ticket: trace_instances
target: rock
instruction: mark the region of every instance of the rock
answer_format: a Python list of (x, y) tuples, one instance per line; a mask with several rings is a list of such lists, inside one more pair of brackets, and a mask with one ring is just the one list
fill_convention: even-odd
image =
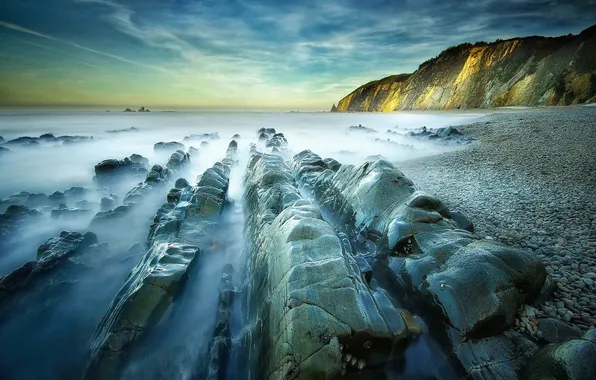
[(95, 165), (95, 175), (94, 179), (99, 186), (113, 186), (123, 179), (124, 177), (132, 179), (139, 178), (143, 178), (147, 175), (147, 171), (144, 161), (139, 159), (137, 154), (135, 157), (131, 156), (122, 160), (112, 159), (105, 160)]
[(171, 142), (159, 142), (155, 144), (154, 145), (154, 151), (157, 152), (168, 152), (166, 153), (174, 152), (178, 150), (180, 150), (184, 151), (185, 147), (184, 144), (177, 142), (173, 141)]
[(249, 305), (250, 318), (257, 318), (259, 327), (250, 346), (266, 347), (269, 354), (256, 359), (258, 363), (255, 374), (257, 378), (283, 379), (293, 376), (297, 379), (332, 378), (342, 373), (342, 356), (361, 359), (375, 367), (382, 366), (392, 359), (391, 355), (407, 343), (409, 335), (407, 326), (401, 314), (392, 308), (396, 325), (390, 328), (386, 323), (385, 314), (378, 308), (368, 288), (359, 275), (360, 269), (351, 255), (345, 254), (341, 242), (331, 225), (324, 221), (318, 209), (309, 201), (303, 199), (295, 186), (291, 171), (280, 156), (255, 153), (248, 163), (246, 181), (247, 234), (252, 242), (250, 262), (252, 284)]
[(127, 355), (140, 337), (144, 336), (153, 327), (167, 319), (169, 309), (183, 288), (189, 271), (201, 253), (199, 246), (207, 243), (224, 208), (229, 179), (230, 168), (223, 164), (217, 163), (202, 175), (198, 185), (180, 190), (177, 203), (167, 202), (160, 208), (151, 227), (148, 239), (149, 250), (143, 259), (132, 271), (127, 282), (120, 291), (115, 301), (105, 315), (98, 328), (91, 347), (91, 359), (83, 377), (87, 379), (95, 379), (118, 378)]
[(357, 249), (375, 253), (379, 259), (375, 276), (393, 285), (392, 294), (395, 298), (411, 293), (457, 332), (452, 340), (456, 342), (497, 336), (512, 327), (520, 305), (533, 302), (539, 294), (546, 277), (545, 267), (534, 254), (504, 246), (494, 241), (485, 240), (463, 229), (451, 218), (452, 214), (442, 202), (432, 196), (416, 190), (412, 182), (387, 161), (367, 162), (359, 167), (344, 164), (334, 173), (321, 158), (308, 150), (294, 156), (292, 163), (298, 183), (304, 193), (311, 194), (327, 213), (338, 229), (350, 232), (350, 239), (357, 245)]
[(134, 127), (130, 127), (130, 128), (121, 129), (113, 130), (107, 130), (106, 133), (111, 133), (111, 134), (129, 132), (137, 132), (140, 130)]
[(593, 331), (589, 331), (580, 339), (575, 339), (559, 344), (550, 344), (541, 349), (528, 363), (523, 374), (523, 379), (527, 380), (548, 379), (564, 380), (573, 379), (592, 379), (596, 378), (596, 368), (593, 364), (596, 360), (596, 344), (590, 339), (593, 338)]
[(127, 108), (123, 111), (126, 112), (134, 112), (132, 109), (128, 108)]
[(360, 124), (357, 126), (350, 126), (348, 129), (349, 132), (358, 132), (373, 133), (377, 133), (377, 131), (371, 128), (368, 128)]
[(181, 150), (178, 150), (172, 154), (166, 166), (170, 171), (178, 171), (190, 163), (190, 154), (185, 152)]
[(110, 196), (101, 198), (100, 205), (100, 210), (103, 211), (107, 211), (112, 209), (116, 207), (117, 202), (119, 198), (118, 196), (114, 194), (110, 194)]
[(451, 214), (451, 218), (457, 223), (460, 228), (468, 231), (473, 233), (474, 231), (474, 226), (472, 222), (470, 220), (467, 215), (462, 212), (458, 211), (452, 211)]
[(184, 137), (184, 141), (206, 140), (219, 140), (220, 138), (218, 131), (213, 133), (194, 134)]
[(271, 135), (276, 133), (276, 132), (275, 128), (263, 128), (265, 127), (261, 128), (258, 131), (259, 134), (271, 134)]
[(42, 220), (43, 214), (35, 209), (31, 209), (22, 205), (10, 205), (3, 214), (0, 214), (0, 248), (4, 248), (3, 245), (9, 241), (12, 237), (19, 234), (31, 223), (37, 222)]
[(35, 288), (41, 286), (40, 282), (46, 283), (49, 281), (59, 282), (55, 276), (46, 277), (53, 272), (62, 268), (69, 259), (75, 256), (83, 254), (86, 249), (92, 245), (97, 243), (97, 236), (90, 232), (83, 234), (66, 231), (62, 231), (60, 236), (51, 238), (38, 248), (37, 255), (37, 261), (27, 263), (23, 266), (10, 274), (0, 279), (0, 307), (11, 297), (18, 293), (24, 288)]
[(580, 338), (582, 334), (581, 330), (566, 324), (561, 321), (557, 319), (549, 318), (545, 318), (538, 321), (538, 329), (541, 333), (543, 337), (547, 342), (552, 343), (561, 343), (569, 340), (576, 339)]
[(5, 154), (11, 153), (11, 150), (7, 148), (0, 146), (0, 156), (7, 155)]
[(150, 112), (150, 110), (145, 108), (146, 107), (142, 107), (137, 111), (140, 112)]

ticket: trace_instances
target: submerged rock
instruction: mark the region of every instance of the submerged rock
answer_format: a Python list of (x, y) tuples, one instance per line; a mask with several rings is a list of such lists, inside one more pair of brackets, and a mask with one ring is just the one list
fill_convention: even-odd
[(439, 143), (449, 145), (467, 144), (472, 142), (472, 138), (466, 136), (454, 127), (447, 127), (439, 128), (435, 131), (430, 130), (423, 126), (419, 131), (409, 131), (405, 136), (413, 138), (429, 140)]

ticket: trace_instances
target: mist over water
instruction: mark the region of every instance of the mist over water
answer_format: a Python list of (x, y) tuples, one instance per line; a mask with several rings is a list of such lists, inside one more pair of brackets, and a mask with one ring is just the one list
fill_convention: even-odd
[[(48, 132), (56, 136), (90, 136), (92, 140), (72, 143), (50, 142), (33, 146), (3, 145), (12, 150), (0, 156), (0, 200), (22, 191), (50, 194), (79, 185), (88, 189), (83, 197), (90, 212), (76, 218), (50, 218), (50, 213), (56, 206), (37, 207), (40, 214), (35, 220), (23, 225), (0, 244), (0, 277), (8, 274), (29, 261), (36, 260), (37, 247), (64, 230), (96, 233), (100, 242), (107, 242), (109, 249), (106, 259), (89, 257), (73, 271), (81, 276), (55, 298), (49, 299), (54, 305), (52, 314), (21, 319), (10, 315), (0, 323), (0, 353), (0, 371), (8, 378), (74, 379), (79, 377), (88, 352), (93, 332), (129, 273), (147, 251), (146, 241), (154, 216), (176, 179), (184, 177), (193, 185), (199, 175), (223, 158), (233, 135), (239, 134), (237, 162), (231, 173), (227, 198), (229, 203), (215, 232), (209, 236), (195, 265), (190, 269), (185, 291), (168, 312), (170, 317), (142, 342), (125, 369), (123, 378), (132, 379), (157, 377), (191, 379), (201, 375), (207, 365), (205, 359), (214, 327), (219, 293), (218, 286), (225, 265), (230, 264), (235, 268), (234, 287), (243, 287), (241, 275), (247, 259), (244, 250), (244, 217), (242, 208), (243, 182), (251, 143), (258, 143), (258, 128), (274, 128), (288, 139), (291, 155), (308, 148), (323, 157), (332, 157), (345, 164), (361, 164), (368, 156), (383, 157), (394, 162), (436, 154), (458, 148), (404, 137), (407, 131), (425, 126), (431, 128), (461, 125), (479, 120), (484, 115), (467, 113), (440, 114), (426, 113), (380, 114), (292, 113), (110, 113), (99, 112), (44, 113), (0, 112), (0, 135), (7, 141), (23, 136), (37, 137)], [(105, 159), (122, 159), (138, 153), (149, 160), (148, 168), (157, 164), (165, 166), (172, 152), (154, 151), (155, 142), (182, 142), (186, 153), (192, 145), (200, 151), (191, 155), (190, 164), (174, 174), (169, 181), (143, 198), (121, 220), (98, 226), (89, 223), (100, 209), (101, 198), (113, 193), (118, 199), (112, 208), (120, 206), (127, 192), (143, 179), (123, 178), (117, 187), (105, 189), (93, 182), (94, 166)], [(239, 316), (241, 308), (235, 304), (231, 324), (233, 346), (242, 344), (245, 329)], [(202, 138), (184, 141), (185, 136), (218, 132), (219, 139)], [(29, 307), (27, 301), (11, 301), (14, 314)], [(65, 206), (70, 209), (83, 208), (77, 199), (67, 199)], [(377, 131), (348, 131), (349, 127), (360, 125)], [(41, 354), (44, 358), (37, 367), (28, 364)], [(111, 130), (125, 130), (132, 127), (138, 130), (115, 133), (105, 132)], [(21, 296), (37, 302), (36, 294)], [(243, 360), (241, 352), (231, 362)], [(8, 206), (4, 203), (0, 212), (4, 212)]]

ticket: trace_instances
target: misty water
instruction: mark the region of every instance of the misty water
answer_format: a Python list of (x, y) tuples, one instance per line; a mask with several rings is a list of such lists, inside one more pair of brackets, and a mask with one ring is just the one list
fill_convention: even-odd
[[(94, 139), (69, 143), (52, 141), (29, 145), (5, 144), (10, 152), (0, 152), (0, 200), (20, 192), (51, 194), (80, 186), (87, 190), (80, 200), (67, 202), (66, 208), (91, 210), (77, 218), (49, 217), (55, 206), (28, 204), (31, 209), (39, 209), (41, 216), (0, 241), (0, 277), (7, 275), (27, 262), (36, 260), (38, 246), (65, 230), (96, 233), (100, 242), (107, 242), (111, 253), (109, 259), (94, 257), (87, 258), (80, 276), (61, 291), (59, 297), (48, 299), (52, 304), (50, 313), (21, 318), (13, 315), (0, 316), (0, 379), (55, 379), (78, 378), (85, 365), (94, 331), (133, 267), (137, 265), (148, 248), (145, 244), (153, 218), (177, 178), (184, 177), (192, 184), (199, 175), (223, 158), (233, 135), (239, 134), (237, 163), (231, 172), (227, 206), (218, 229), (210, 238), (210, 244), (192, 268), (183, 294), (176, 302), (167, 321), (156, 328), (139, 349), (133, 352), (124, 372), (124, 378), (141, 379), (161, 377), (187, 379), (201, 378), (218, 306), (218, 285), (224, 266), (230, 264), (237, 270), (232, 282), (238, 290), (245, 286), (241, 274), (246, 262), (242, 187), (251, 143), (258, 144), (258, 128), (274, 128), (288, 139), (291, 155), (308, 148), (322, 157), (332, 157), (342, 163), (359, 165), (368, 159), (384, 158), (399, 165), (399, 161), (443, 153), (458, 147), (407, 138), (404, 133), (422, 127), (435, 128), (473, 123), (485, 115), (477, 113), (415, 113), (385, 114), (181, 112), (124, 113), (120, 112), (0, 112), (0, 135), (7, 141), (24, 136), (36, 137), (48, 133), (58, 136), (88, 136)], [(191, 163), (170, 180), (171, 184), (152, 193), (140, 201), (141, 205), (119, 222), (95, 227), (91, 223), (95, 213), (100, 212), (100, 199), (112, 193), (118, 197), (113, 207), (118, 207), (129, 190), (143, 179), (126, 178), (109, 190), (94, 183), (94, 166), (106, 158), (122, 159), (136, 153), (146, 157), (151, 165), (165, 165), (171, 154), (153, 150), (155, 142), (182, 142), (187, 152), (192, 145), (200, 151), (191, 155)], [(241, 378), (246, 354), (240, 349), (248, 327), (240, 306), (235, 302), (231, 322), (232, 348), (228, 378)], [(10, 307), (23, 311), (38, 307), (39, 295), (31, 289)], [(408, 356), (431, 356), (435, 342), (414, 345)], [(218, 132), (219, 139), (184, 140), (187, 135)], [(361, 125), (376, 131), (349, 130), (350, 126)], [(11, 202), (2, 202), (0, 212), (5, 212)], [(125, 130), (132, 127), (136, 129), (111, 134), (106, 131)], [(419, 368), (410, 369), (413, 376)]]

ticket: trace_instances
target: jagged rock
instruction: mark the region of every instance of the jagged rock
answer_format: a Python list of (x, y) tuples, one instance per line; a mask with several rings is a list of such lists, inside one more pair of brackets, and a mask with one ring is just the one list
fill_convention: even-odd
[[(294, 179), (290, 169), (279, 156), (256, 154), (249, 161), (245, 183), (246, 191), (245, 202), (246, 206), (247, 232), (252, 242), (249, 266), (252, 290), (248, 304), (250, 316), (257, 318), (258, 331), (249, 346), (253, 354), (260, 354), (255, 377), (267, 379), (300, 379), (333, 378), (342, 374), (342, 357), (359, 358), (369, 368), (383, 367), (408, 340), (409, 332), (403, 317), (397, 310), (390, 308), (391, 314), (385, 313), (378, 308), (370, 291), (359, 275), (360, 269), (352, 256), (344, 253), (344, 247), (331, 225), (323, 220), (317, 208), (310, 202), (302, 198), (294, 185)], [(358, 371), (360, 367), (352, 366), (349, 371)]]
[(267, 142), (266, 140), (265, 147), (275, 149), (277, 149), (278, 152), (287, 150), (288, 142), (283, 133), (275, 133), (271, 138), (268, 138)]
[(197, 187), (188, 187), (184, 189), (176, 189), (179, 196), (175, 202), (169, 201), (160, 208), (151, 227), (148, 239), (149, 250), (143, 259), (133, 270), (98, 327), (91, 349), (91, 361), (84, 375), (84, 379), (96, 379), (117, 378), (127, 354), (141, 336), (152, 327), (162, 322), (167, 318), (167, 312), (183, 287), (189, 270), (201, 253), (200, 247), (212, 233), (223, 210), (229, 181), (230, 168), (223, 164), (217, 163), (202, 175)]
[(10, 205), (3, 214), (0, 214), (0, 247), (13, 235), (17, 234), (27, 223), (41, 220), (44, 214), (34, 209), (29, 209), (28, 207), (21, 205)]
[[(135, 155), (135, 157), (131, 156), (123, 159), (124, 160), (111, 159), (105, 160), (96, 165), (95, 166), (95, 180), (99, 186), (110, 186), (115, 184), (125, 176), (132, 179), (137, 178), (144, 178), (147, 174), (147, 170), (144, 161), (140, 159), (138, 155)], [(135, 163), (132, 158), (136, 159)]]
[(351, 132), (358, 132), (373, 133), (377, 133), (377, 131), (371, 128), (365, 127), (360, 124), (357, 126), (351, 126), (347, 129)]
[(37, 286), (36, 281), (40, 279), (50, 271), (63, 266), (65, 261), (83, 252), (85, 248), (97, 243), (97, 236), (90, 232), (83, 234), (75, 232), (63, 231), (60, 236), (51, 238), (38, 248), (36, 262), (28, 262), (21, 267), (10, 274), (0, 279), (0, 307), (10, 297), (14, 295), (18, 290), (26, 286)]
[(506, 247), (493, 241), (483, 240), (460, 227), (444, 204), (437, 199), (416, 190), (412, 182), (387, 161), (368, 162), (357, 168), (351, 165), (343, 165), (334, 173), (321, 158), (308, 150), (294, 156), (293, 164), (299, 184), (306, 192), (311, 193), (340, 229), (351, 232), (351, 239), (378, 255), (382, 276), (395, 285), (394, 294), (413, 293), (435, 311), (456, 331), (461, 341), (496, 336), (511, 327), (521, 305), (534, 300), (539, 294), (546, 277), (545, 268), (534, 255), (524, 251)]
[(107, 130), (106, 133), (110, 133), (112, 134), (116, 133), (131, 132), (138, 132), (139, 130), (139, 129), (135, 127), (131, 127), (129, 128), (113, 130)]
[(70, 201), (72, 202), (77, 201), (83, 200), (89, 193), (89, 192), (90, 191), (85, 188), (81, 187), (72, 187), (64, 191), (64, 197)]
[(218, 131), (213, 133), (194, 134), (184, 137), (184, 141), (205, 140), (219, 140), (220, 138)]
[(455, 350), (456, 354), (469, 378), (474, 379), (518, 379), (528, 361), (538, 350), (538, 346), (529, 340), (523, 335), (517, 332), (509, 330), (503, 334), (493, 337), (478, 339), (473, 339), (460, 344)]
[(48, 196), (48, 199), (51, 203), (56, 204), (66, 203), (66, 198), (64, 192), (56, 191)]
[(181, 169), (190, 163), (190, 154), (186, 153), (182, 150), (178, 150), (172, 154), (166, 166), (169, 170), (173, 171), (177, 171)]
[(48, 205), (49, 201), (49, 199), (47, 195), (42, 193), (30, 193), (25, 203), (28, 207), (32, 207), (33, 208)]
[(184, 144), (177, 142), (173, 141), (171, 142), (159, 142), (155, 144), (154, 145), (154, 151), (159, 152), (174, 152), (178, 150), (180, 150), (184, 151), (185, 147)]
[(596, 360), (596, 330), (592, 329), (585, 333), (583, 337), (565, 342), (560, 344), (550, 344), (540, 350), (529, 362), (524, 370), (523, 379), (528, 380), (548, 379), (563, 380), (586, 380), (596, 378), (596, 367), (593, 365)]
[(406, 136), (414, 138), (430, 140), (437, 143), (446, 144), (466, 144), (471, 142), (473, 140), (471, 138), (466, 136), (455, 128), (450, 126), (449, 127), (440, 128), (435, 131), (429, 130), (425, 127), (423, 127), (418, 131), (409, 131)]
[(260, 142), (267, 141), (269, 137), (266, 133), (261, 133), (258, 138), (259, 143)]

